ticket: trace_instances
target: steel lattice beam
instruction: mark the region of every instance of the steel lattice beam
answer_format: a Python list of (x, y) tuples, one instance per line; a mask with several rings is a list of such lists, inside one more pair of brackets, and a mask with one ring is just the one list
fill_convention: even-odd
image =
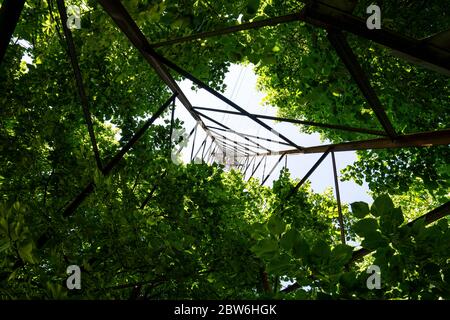
[(413, 147), (427, 147), (441, 145), (450, 145), (450, 129), (436, 131), (416, 133), (399, 136), (394, 140), (388, 138), (354, 141), (335, 144), (307, 147), (301, 151), (294, 149), (280, 151), (273, 153), (261, 153), (257, 155), (275, 155), (283, 153), (290, 154), (304, 154), (321, 153), (326, 152), (327, 149), (331, 147), (334, 152), (352, 151), (361, 150), (384, 149), (402, 148)]
[[(362, 128), (357, 128), (348, 126), (331, 124), (327, 124), (310, 121), (301, 120), (270, 116), (266, 115), (256, 114), (251, 114), (257, 118), (272, 120), (281, 122), (285, 122), (309, 126), (321, 127), (326, 128), (339, 130), (352, 132), (356, 132), (373, 135), (382, 136), (388, 136), (385, 132), (379, 130), (375, 130)], [(236, 115), (245, 116), (239, 112), (227, 110), (220, 109), (216, 109), (204, 107), (194, 107), (195, 110), (202, 110), (216, 112), (231, 114)]]
[(303, 21), (324, 29), (336, 29), (346, 31), (375, 42), (393, 50), (393, 53), (400, 56), (405, 59), (428, 68), (445, 74), (450, 76), (450, 51), (431, 42), (427, 42), (427, 39), (421, 40), (416, 39), (399, 34), (386, 28), (371, 30), (367, 28), (365, 19), (357, 17), (349, 13), (330, 4), (324, 3), (321, 1), (301, 1), (308, 3)]
[[(122, 159), (125, 154), (131, 149), (144, 134), (147, 130), (153, 123), (167, 108), (172, 102), (175, 98), (176, 94), (174, 94), (154, 113), (150, 119), (145, 122), (145, 123), (121, 149), (116, 154), (107, 164), (103, 167), (102, 172), (105, 176), (109, 175)], [(86, 186), (64, 209), (63, 216), (66, 217), (72, 215), (75, 211), (89, 195), (93, 192), (95, 187), (95, 183), (91, 180)]]
[(157, 48), (170, 45), (187, 42), (189, 41), (208, 38), (227, 34), (234, 33), (241, 31), (259, 28), (267, 26), (274, 26), (283, 23), (297, 21), (301, 18), (302, 12), (298, 12), (296, 13), (265, 19), (255, 21), (227, 27), (217, 30), (199, 33), (184, 37), (163, 41), (156, 43), (152, 44), (152, 48)]
[(264, 179), (262, 180), (261, 185), (265, 185), (264, 184), (268, 179), (271, 175), (275, 169), (286, 155), (286, 154), (283, 153), (275, 164)]
[(274, 134), (278, 136), (283, 140), (288, 143), (295, 148), (299, 150), (303, 150), (303, 147), (299, 146), (288, 138), (283, 135), (275, 130), (271, 127), (257, 118), (235, 103), (194, 76), (171, 61), (160, 55), (155, 53), (154, 57), (161, 63), (173, 70), (200, 87), (214, 96), (232, 107), (263, 127), (264, 128)]
[(150, 44), (146, 38), (120, 1), (115, 1), (99, 0), (99, 2), (115, 23), (127, 37), (133, 45), (153, 68), (161, 79), (166, 83), (173, 93), (177, 93), (177, 98), (183, 105), (195, 120), (199, 122), (200, 125), (207, 135), (211, 136), (208, 129), (198, 115), (194, 111), (192, 105), (176, 82), (165, 67), (156, 59), (156, 52), (151, 48)]
[(338, 214), (338, 218), (340, 233), (341, 240), (342, 244), (346, 244), (345, 230), (344, 221), (342, 213), (341, 201), (340, 197), (339, 182), (337, 171), (335, 156), (335, 153), (332, 151), (331, 153), (333, 172), (335, 187), (335, 192), (337, 204)]
[(355, 81), (362, 92), (368, 103), (371, 107), (382, 126), (388, 135), (393, 139), (397, 137), (397, 135), (390, 121), (387, 116), (385, 111), (382, 107), (379, 99), (362, 68), (358, 62), (357, 58), (350, 47), (344, 35), (340, 31), (334, 30), (328, 30), (328, 38)]
[(4, 0), (0, 9), (0, 31), (1, 29), (0, 38), (0, 64), (2, 62), (8, 46), (11, 39), (14, 31), (18, 22), (26, 0)]
[(271, 150), (255, 142), (251, 139), (248, 138), (248, 135), (239, 133), (231, 129), (227, 126), (213, 119), (208, 116), (204, 115), (204, 114), (197, 111), (197, 113), (203, 117), (204, 118), (224, 128), (224, 131), (229, 132), (231, 132), (239, 136), (249, 142), (253, 143), (255, 146), (268, 151), (269, 152), (271, 152)]
[(84, 117), (88, 130), (89, 135), (91, 142), (92, 147), (97, 166), (100, 170), (102, 168), (102, 164), (98, 148), (95, 134), (93, 126), (91, 114), (89, 108), (89, 104), (87, 96), (85, 90), (82, 76), (78, 61), (71, 31), (70, 30), (67, 25), (67, 14), (65, 5), (63, 0), (57, 0), (57, 5), (62, 25), (64, 35), (67, 43), (68, 53), (74, 74), (76, 84), (81, 102)]
[[(241, 137), (247, 140), (246, 137), (254, 138), (258, 140), (261, 140), (276, 144), (289, 146), (290, 145), (284, 142), (267, 138), (257, 136), (240, 132), (230, 129), (225, 129), (212, 126), (208, 126), (209, 129), (214, 132), (213, 130), (219, 130), (225, 132), (231, 133)], [(261, 149), (269, 150), (271, 150), (265, 147), (261, 147)], [(247, 141), (251, 141), (252, 143), (252, 139)]]
[[(450, 47), (440, 45), (435, 41), (430, 41), (431, 37), (420, 40), (405, 36), (386, 28), (371, 30), (367, 28), (365, 20), (352, 14), (351, 11), (322, 1), (311, 1), (299, 0), (307, 4), (306, 8), (299, 12), (286, 16), (275, 17), (237, 26), (232, 26), (175, 39), (154, 44), (153, 46), (157, 47), (199, 39), (204, 39), (224, 34), (228, 34), (245, 30), (259, 28), (269, 25), (274, 25), (293, 21), (297, 20), (306, 22), (320, 28), (328, 29), (332, 28), (346, 31), (375, 42), (391, 49), (395, 55), (399, 55), (405, 59), (428, 68), (445, 74), (450, 76)], [(277, 23), (268, 24), (272, 21)], [(443, 34), (449, 31), (442, 31)]]

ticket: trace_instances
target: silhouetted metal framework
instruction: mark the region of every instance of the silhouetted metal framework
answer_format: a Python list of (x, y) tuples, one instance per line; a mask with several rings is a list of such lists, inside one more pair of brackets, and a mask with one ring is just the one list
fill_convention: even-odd
[[(296, 185), (287, 196), (286, 200), (295, 194), (328, 155), (332, 154), (333, 174), (339, 215), (338, 219), (341, 232), (341, 241), (345, 243), (344, 225), (342, 214), (334, 152), (374, 149), (383, 149), (417, 147), (427, 147), (450, 144), (450, 129), (402, 135), (396, 132), (367, 76), (363, 70), (347, 41), (344, 32), (348, 32), (370, 40), (392, 50), (392, 53), (419, 65), (445, 74), (450, 76), (450, 47), (447, 42), (450, 37), (450, 30), (438, 34), (421, 40), (411, 38), (387, 29), (368, 30), (365, 20), (351, 14), (357, 3), (357, 0), (340, 0), (302, 1), (306, 5), (301, 11), (286, 15), (265, 19), (151, 44), (144, 35), (119, 0), (102, 0), (98, 1), (114, 22), (174, 94), (145, 123), (110, 161), (103, 166), (99, 155), (87, 99), (84, 88), (70, 29), (66, 27), (67, 15), (63, 0), (56, 0), (67, 46), (67, 51), (74, 71), (75, 79), (97, 166), (105, 176), (110, 175), (126, 153), (130, 150), (159, 116), (178, 99), (197, 122), (189, 136), (196, 135), (199, 126), (205, 131), (206, 136), (194, 154), (195, 138), (192, 146), (191, 161), (200, 153), (202, 161), (208, 163), (228, 152), (235, 153), (236, 167), (243, 171), (244, 175), (249, 171), (252, 177), (264, 161), (262, 184), (266, 182), (277, 166), (291, 154), (323, 153), (307, 173)], [(346, 67), (382, 126), (383, 131), (332, 124), (252, 114), (203, 82), (190, 73), (155, 51), (160, 47), (275, 25), (296, 21), (303, 21), (316, 27), (327, 30), (329, 41)], [(317, 127), (375, 135), (382, 138), (308, 147), (300, 146), (272, 128), (260, 119), (265, 119)], [(181, 89), (168, 71), (173, 70), (232, 107), (235, 111), (224, 110), (201, 107), (193, 107)], [(205, 111), (245, 116), (276, 136), (275, 140), (235, 131), (216, 120), (200, 112)], [(0, 64), (20, 15), (24, 1), (13, 0), (5, 0), (0, 11), (0, 29), (5, 31), (0, 34)], [(82, 191), (61, 209), (65, 217), (73, 215), (75, 211), (95, 189), (95, 183), (91, 180)], [(450, 214), (450, 201), (420, 217), (428, 224)], [(281, 155), (273, 168), (265, 176), (265, 166), (268, 156)], [(290, 149), (275, 151), (254, 139), (292, 147)], [(353, 261), (358, 259), (371, 252), (363, 248), (353, 253)], [(156, 183), (140, 206), (142, 210), (152, 197), (157, 187)], [(231, 133), (245, 140), (245, 143), (231, 139), (218, 131)], [(282, 291), (289, 292), (298, 288), (299, 284), (293, 284)], [(207, 126), (202, 119), (215, 123), (219, 127)], [(206, 150), (208, 137), (211, 142)], [(171, 127), (173, 126), (173, 105)]]

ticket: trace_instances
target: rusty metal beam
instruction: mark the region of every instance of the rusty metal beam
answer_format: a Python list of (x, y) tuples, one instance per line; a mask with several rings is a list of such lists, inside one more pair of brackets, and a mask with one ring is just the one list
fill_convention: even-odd
[(326, 29), (333, 28), (346, 31), (367, 39), (391, 49), (394, 55), (398, 55), (402, 58), (435, 71), (450, 75), (450, 48), (446, 45), (436, 41), (431, 41), (428, 38), (420, 40), (405, 36), (386, 28), (371, 30), (367, 28), (365, 20), (352, 14), (353, 5), (345, 6), (341, 6), (330, 1), (312, 1), (300, 0), (308, 5), (302, 11), (285, 16), (271, 18), (237, 26), (226, 27), (212, 31), (200, 33), (180, 38), (157, 43), (153, 45), (154, 48), (176, 43), (180, 43), (197, 39), (204, 39), (219, 35), (228, 34), (254, 28), (263, 27), (272, 20), (276, 22), (274, 25), (297, 20), (306, 22), (315, 26)]
[(339, 181), (337, 171), (335, 156), (335, 154), (332, 150), (331, 154), (332, 156), (332, 162), (333, 172), (335, 187), (335, 192), (337, 204), (338, 214), (338, 219), (340, 231), (341, 240), (342, 244), (346, 244), (345, 235), (345, 230), (344, 221), (342, 213), (340, 194), (339, 185)]
[(99, 152), (96, 138), (93, 126), (91, 112), (90, 114), (89, 104), (84, 85), (81, 70), (79, 65), (71, 30), (67, 27), (67, 14), (65, 5), (63, 0), (57, 0), (57, 5), (62, 25), (64, 35), (67, 45), (68, 53), (69, 57), (75, 77), (75, 81), (80, 99), (83, 113), (86, 124), (88, 129), (88, 133), (90, 138), (95, 160), (97, 164), (98, 169), (102, 169), (102, 165), (101, 158)]
[(240, 146), (239, 144), (232, 140), (228, 139), (223, 139), (218, 136), (215, 136), (216, 139), (221, 143), (225, 143), (233, 148), (236, 148), (237, 151), (242, 151), (240, 152), (251, 154), (249, 153), (256, 154), (254, 151), (244, 147)]
[[(301, 151), (294, 149), (280, 151), (271, 154), (276, 155), (283, 153), (292, 154), (303, 154), (322, 153), (331, 147), (334, 152), (338, 152), (362, 150), (383, 149), (403, 148), (412, 147), (427, 147), (441, 145), (450, 145), (450, 129), (445, 129), (437, 131), (416, 133), (399, 136), (394, 140), (388, 138), (354, 141), (335, 144), (324, 145), (320, 146), (306, 147)], [(257, 155), (271, 155), (268, 153), (261, 153)]]
[(261, 181), (261, 186), (265, 184), (265, 183), (271, 175), (275, 169), (286, 155), (286, 154), (283, 153), (275, 164), (271, 169), (265, 178), (264, 177), (262, 183)]
[(159, 42), (151, 45), (153, 48), (157, 48), (174, 44), (187, 42), (189, 41), (203, 39), (232, 33), (269, 26), (274, 26), (283, 23), (297, 21), (301, 18), (302, 12), (298, 12), (296, 13), (274, 17), (250, 22), (232, 26), (225, 27), (221, 29), (198, 33), (192, 35)]
[[(133, 147), (144, 134), (147, 130), (153, 123), (166, 109), (175, 98), (176, 94), (174, 94), (157, 110), (133, 136), (116, 154), (103, 168), (101, 171), (105, 176), (109, 175), (112, 171), (119, 163), (122, 159), (125, 154)], [(86, 186), (65, 208), (63, 214), (64, 217), (67, 217), (73, 214), (75, 211), (94, 190), (95, 188), (95, 184), (92, 180)]]
[(425, 38), (420, 40), (423, 43), (430, 44), (440, 48), (447, 49), (445, 50), (450, 51), (450, 30), (446, 30), (438, 33)]
[(328, 38), (358, 86), (384, 129), (389, 136), (394, 139), (397, 135), (381, 104), (380, 100), (372, 87), (368, 78), (364, 72), (355, 55), (349, 45), (344, 35), (339, 31), (330, 29), (328, 32)]
[(316, 162), (305, 175), (297, 184), (293, 189), (291, 189), (290, 193), (287, 195), (286, 200), (290, 198), (293, 194), (295, 194), (298, 190), (309, 178), (312, 174), (322, 162), (330, 152), (333, 149), (330, 147), (325, 151), (324, 151), (320, 158), (316, 161)]
[(250, 144), (238, 142), (220, 134), (215, 132), (216, 131), (211, 130), (213, 134), (214, 137), (220, 141), (223, 141), (232, 142), (234, 146), (235, 145), (242, 148), (248, 152), (249, 151), (250, 151), (254, 154), (257, 154), (257, 152), (252, 149), (248, 148), (249, 147), (255, 147), (251, 145)]
[[(358, 128), (342, 125), (327, 124), (310, 121), (301, 120), (270, 116), (266, 115), (256, 114), (251, 114), (257, 118), (272, 120), (281, 122), (285, 122), (303, 125), (308, 126), (313, 126), (332, 129), (340, 130), (345, 131), (362, 133), (367, 134), (381, 136), (388, 136), (385, 132), (379, 130), (375, 130), (362, 128)], [(231, 114), (235, 115), (244, 116), (242, 113), (234, 111), (220, 109), (216, 109), (203, 107), (194, 107), (195, 110), (202, 110), (216, 112)]]
[(386, 28), (370, 30), (367, 28), (365, 20), (341, 9), (332, 4), (321, 1), (310, 1), (300, 0), (307, 4), (304, 21), (318, 27), (326, 29), (337, 29), (349, 32), (375, 42), (391, 49), (395, 55), (399, 55), (403, 58), (413, 63), (418, 64), (435, 71), (450, 75), (450, 51), (443, 47), (437, 46), (432, 42), (423, 41), (399, 34)]
[(177, 98), (183, 105), (195, 120), (199, 122), (200, 125), (207, 135), (211, 137), (210, 132), (201, 119), (194, 111), (190, 102), (176, 82), (165, 67), (155, 58), (156, 52), (151, 47), (149, 42), (136, 24), (120, 1), (99, 0), (99, 2), (115, 23), (127, 37), (133, 45), (153, 68), (162, 80), (166, 83), (173, 93), (177, 93)]
[(256, 156), (253, 156), (251, 160), (250, 158), (250, 160), (246, 166), (244, 171), (243, 174), (244, 180), (247, 172), (247, 171), (256, 158)]
[(238, 105), (220, 93), (209, 86), (204, 82), (197, 78), (187, 71), (183, 69), (171, 61), (164, 57), (160, 55), (155, 53), (155, 58), (160, 62), (178, 73), (198, 86), (214, 96), (227, 104), (251, 119), (273, 134), (278, 136), (283, 140), (288, 143), (295, 148), (301, 150), (304, 148), (291, 141), (291, 140), (275, 130), (270, 126), (251, 114), (243, 108)]
[(265, 156), (261, 157), (261, 158), (256, 167), (257, 168), (253, 167), (252, 170), (252, 171), (251, 175), (248, 180), (250, 180), (258, 169), (262, 162), (266, 157), (267, 156)]
[(432, 41), (428, 38), (420, 40), (405, 36), (386, 28), (378, 30), (369, 30), (364, 19), (354, 16), (351, 12), (352, 7), (342, 7), (330, 1), (310, 1), (302, 0), (308, 6), (301, 11), (287, 16), (290, 18), (276, 17), (237, 26), (233, 26), (171, 40), (153, 44), (154, 47), (160, 47), (166, 45), (185, 42), (197, 39), (204, 39), (218, 35), (234, 33), (243, 30), (264, 27), (265, 25), (264, 21), (275, 20), (275, 24), (289, 22), (297, 20), (304, 21), (317, 27), (326, 29), (333, 28), (346, 31), (375, 42), (381, 45), (391, 49), (393, 54), (414, 63), (435, 71), (450, 75), (450, 48), (446, 45), (436, 41)]
[[(289, 146), (290, 145), (284, 142), (267, 138), (261, 137), (254, 135), (244, 133), (235, 131), (236, 130), (229, 129), (225, 129), (212, 126), (208, 126), (209, 129), (212, 130), (218, 130), (231, 133), (242, 137), (249, 137), (254, 138), (258, 140), (266, 141), (272, 143)], [(264, 148), (262, 148), (268, 150), (270, 149)]]
[(205, 137), (197, 151), (193, 156), (191, 159), (191, 161), (195, 160), (199, 153), (202, 148), (204, 149), (204, 147), (208, 138), (209, 137)]
[(250, 153), (239, 150), (236, 147), (225, 142), (217, 139), (217, 145), (221, 146), (222, 148), (221, 154), (224, 156), (225, 156), (228, 154), (238, 154), (243, 156), (247, 156), (251, 154)]
[(248, 138), (249, 135), (239, 133), (231, 129), (227, 126), (209, 117), (204, 114), (197, 111), (196, 111), (199, 115), (208, 120), (222, 127), (223, 129), (223, 131), (230, 132), (231, 132), (239, 136), (247, 141), (252, 143), (253, 144), (257, 147), (261, 149), (263, 149), (269, 152), (271, 152), (271, 150), (259, 144), (251, 139)]

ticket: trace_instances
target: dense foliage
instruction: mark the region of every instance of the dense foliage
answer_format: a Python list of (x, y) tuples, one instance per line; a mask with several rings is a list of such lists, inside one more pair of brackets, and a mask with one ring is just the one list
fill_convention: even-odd
[[(365, 128), (380, 128), (378, 121), (356, 84), (328, 41), (326, 31), (303, 23), (292, 23), (258, 32), (258, 40), (274, 44), (271, 64), (262, 63), (257, 68), (261, 88), (268, 92), (267, 102), (278, 107), (279, 115), (325, 123), (341, 124)], [(360, 37), (348, 36), (349, 43), (371, 82), (396, 131), (401, 134), (446, 129), (450, 120), (449, 77), (410, 63), (394, 55), (387, 49)], [(382, 193), (401, 194), (418, 184), (441, 201), (448, 199), (449, 180), (448, 160), (450, 156), (447, 146), (427, 149), (383, 150), (358, 152), (359, 160), (347, 169), (347, 179), (353, 179), (361, 184), (365, 180), (376, 194)], [(416, 38), (422, 38), (450, 28), (450, 22), (447, 9), (450, 3), (446, 1), (384, 1), (379, 4), (382, 9), (382, 25)], [(303, 127), (304, 132), (320, 132), (323, 138), (336, 142), (374, 137), (319, 128)], [(359, 1), (354, 14), (364, 17), (366, 8), (372, 1)], [(270, 14), (276, 15), (285, 13), (284, 1), (280, 1), (278, 6), (271, 7)], [(249, 61), (256, 63), (254, 57), (248, 56)]]
[[(220, 164), (173, 164), (168, 157), (170, 135), (169, 122), (152, 126), (110, 176), (105, 177), (96, 167), (56, 7), (56, 1), (28, 0), (0, 70), (0, 299), (34, 298), (57, 299), (72, 298), (139, 299), (192, 298), (208, 299), (255, 298), (320, 299), (389, 298), (450, 299), (450, 231), (448, 217), (426, 227), (423, 220), (408, 224), (413, 219), (449, 199), (449, 147), (360, 152), (358, 161), (345, 170), (344, 178), (367, 182), (376, 199), (372, 206), (359, 202), (343, 208), (347, 244), (358, 244), (374, 253), (353, 261), (353, 247), (340, 242), (336, 203), (331, 190), (316, 195), (307, 184), (288, 197), (296, 182), (285, 169), (271, 187), (261, 187), (257, 178), (246, 182), (238, 171), (227, 172)], [(223, 80), (230, 63), (253, 63), (261, 89), (267, 93), (267, 102), (277, 107), (281, 116), (378, 129), (376, 118), (327, 41), (325, 32), (298, 21), (288, 24), (158, 48), (158, 52), (185, 68), (218, 90), (226, 88)], [(73, 34), (103, 164), (107, 162), (171, 93), (96, 2), (65, 1), (82, 7), (82, 27)], [(448, 78), (406, 62), (373, 43), (349, 36), (349, 41), (372, 82), (396, 130), (401, 133), (442, 129), (448, 126), (450, 105)], [(297, 1), (263, 0), (218, 1), (132, 0), (123, 2), (146, 36), (154, 42), (249, 21), (298, 11), (304, 6)], [(417, 38), (449, 28), (448, 1), (383, 1), (383, 24)], [(93, 179), (96, 189), (71, 217), (64, 218), (60, 210)], [(333, 142), (367, 138), (371, 136), (301, 126), (303, 132), (318, 132)], [(66, 290), (68, 265), (79, 265), (82, 270), (82, 290)], [(373, 263), (382, 269), (382, 290), (368, 290), (366, 268)], [(364, 17), (367, 1), (361, 1), (354, 13)], [(282, 288), (296, 281), (298, 289), (283, 293)], [(150, 192), (153, 196), (143, 205)]]

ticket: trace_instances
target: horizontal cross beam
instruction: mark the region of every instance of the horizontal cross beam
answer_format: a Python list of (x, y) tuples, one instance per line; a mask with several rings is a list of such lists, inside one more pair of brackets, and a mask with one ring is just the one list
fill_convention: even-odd
[(267, 152), (271, 152), (271, 150), (259, 144), (251, 139), (248, 138), (248, 135), (242, 134), (235, 131), (234, 131), (227, 126), (219, 122), (204, 114), (197, 111), (196, 112), (204, 118), (218, 125), (224, 129), (221, 130), (228, 132), (232, 132), (237, 135), (249, 142), (260, 148), (269, 151)]
[(238, 105), (220, 93), (209, 86), (204, 82), (197, 78), (193, 75), (187, 71), (183, 69), (171, 61), (162, 56), (158, 54), (154, 53), (154, 57), (161, 63), (168, 67), (206, 91), (243, 114), (270, 132), (276, 135), (281, 139), (288, 143), (293, 147), (300, 150), (304, 147), (299, 146), (289, 139), (280, 133), (276, 131), (271, 127), (262, 121), (255, 117), (243, 108)]
[(156, 43), (152, 44), (152, 48), (157, 48), (161, 47), (190, 41), (199, 39), (203, 39), (237, 32), (246, 30), (255, 29), (267, 26), (272, 26), (280, 24), (294, 21), (298, 21), (303, 13), (298, 12), (296, 13), (274, 17), (250, 22), (237, 25), (231, 26), (216, 30), (198, 33), (191, 35), (174, 39), (163, 41)]
[[(282, 145), (286, 145), (288, 146), (290, 145), (286, 143), (281, 141), (269, 139), (269, 138), (260, 137), (258, 136), (240, 132), (230, 129), (225, 129), (212, 126), (208, 126), (208, 128), (212, 130), (213, 129), (231, 133), (242, 137), (249, 137), (265, 141)], [(270, 150), (264, 147), (261, 149), (263, 149)]]
[[(266, 115), (256, 114), (251, 114), (257, 118), (272, 120), (281, 122), (285, 122), (302, 125), (320, 127), (339, 130), (346, 131), (363, 133), (372, 135), (383, 136), (388, 136), (385, 132), (379, 130), (375, 130), (362, 128), (358, 128), (347, 126), (342, 125), (326, 124), (310, 121), (299, 120), (280, 117), (275, 117)], [(217, 109), (202, 107), (194, 107), (195, 110), (202, 110), (216, 112), (231, 114), (235, 115), (244, 116), (239, 112), (229, 110)]]
[(445, 129), (437, 131), (416, 133), (399, 136), (394, 140), (388, 138), (384, 138), (367, 140), (353, 141), (341, 143), (318, 146), (306, 147), (300, 151), (296, 149), (285, 150), (273, 153), (260, 153), (259, 156), (264, 155), (275, 155), (283, 153), (290, 154), (304, 154), (321, 153), (326, 152), (330, 147), (335, 152), (363, 150), (382, 149), (404, 148), (411, 147), (427, 147), (441, 145), (450, 145), (450, 129)]
[(428, 68), (445, 74), (450, 75), (450, 50), (444, 46), (440, 46), (428, 39), (419, 40), (399, 34), (386, 28), (370, 30), (367, 28), (365, 20), (354, 15), (348, 11), (320, 1), (311, 1), (301, 0), (302, 2), (307, 3), (307, 7), (299, 12), (284, 16), (280, 16), (244, 24), (222, 28), (217, 30), (199, 33), (185, 37), (174, 39), (153, 44), (153, 48), (200, 39), (204, 39), (220, 35), (231, 33), (294, 21), (303, 21), (318, 27), (326, 29), (333, 28), (346, 31), (375, 42), (393, 50), (393, 54), (398, 55), (405, 59)]
[(232, 143), (238, 147), (240, 147), (247, 151), (250, 151), (255, 154), (258, 153), (252, 149), (248, 148), (249, 147), (255, 147), (251, 145), (250, 144), (238, 142), (234, 140), (230, 139), (225, 136), (219, 134), (211, 130), (213, 132), (213, 136), (220, 141), (232, 142)]
[(302, 0), (302, 2), (308, 2), (308, 6), (304, 9), (306, 12), (302, 20), (315, 26), (327, 29), (334, 28), (349, 32), (375, 42), (391, 49), (398, 55), (405, 59), (428, 68), (445, 74), (450, 75), (450, 51), (445, 48), (436, 46), (435, 44), (405, 36), (383, 27), (382, 29), (375, 29), (371, 30), (367, 28), (365, 19), (360, 18), (350, 13), (326, 3), (319, 1), (308, 1)]

